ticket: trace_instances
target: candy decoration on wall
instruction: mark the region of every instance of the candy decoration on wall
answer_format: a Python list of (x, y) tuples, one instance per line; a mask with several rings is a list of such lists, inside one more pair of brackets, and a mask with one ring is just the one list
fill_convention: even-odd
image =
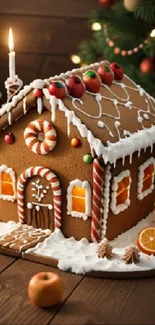
[(97, 159), (94, 159), (93, 164), (93, 202), (92, 213), (91, 232), (91, 238), (93, 242), (98, 242), (100, 239), (100, 232), (101, 226), (100, 222), (101, 216), (101, 211), (100, 211), (102, 203), (101, 202), (103, 187), (103, 182), (104, 170), (103, 168)]
[(50, 95), (54, 96), (59, 99), (63, 99), (67, 96), (67, 92), (66, 87), (64, 83), (60, 81), (51, 81), (50, 84), (49, 89), (48, 87)]
[(86, 88), (84, 83), (83, 82), (78, 76), (75, 75), (70, 77), (66, 80), (66, 85), (69, 91), (69, 94), (74, 97), (76, 98), (80, 98), (82, 97), (84, 93)]
[(98, 71), (97, 71), (103, 83), (109, 86), (112, 84), (114, 78), (114, 74), (112, 70), (111, 70), (109, 66), (104, 64), (105, 65), (101, 65), (98, 69)]
[(27, 181), (27, 179), (33, 176), (40, 176), (46, 179), (50, 184), (52, 188), (53, 192), (54, 212), (54, 218), (55, 228), (61, 228), (61, 201), (62, 203), (61, 192), (60, 183), (55, 173), (53, 172), (49, 169), (42, 166), (39, 166), (35, 167), (31, 167), (26, 170), (20, 175), (17, 186), (17, 196), (18, 216), (20, 224), (25, 222), (25, 215), (24, 204), (25, 206), (24, 197), (24, 193), (25, 185)]
[(80, 144), (80, 140), (77, 138), (73, 138), (71, 141), (71, 143), (72, 147), (77, 148)]
[(88, 71), (83, 74), (83, 80), (85, 84), (86, 88), (86, 90), (92, 93), (98, 93), (100, 89), (101, 85), (101, 80), (99, 76), (95, 71), (91, 70)]
[(114, 74), (114, 78), (117, 80), (121, 80), (123, 77), (123, 73), (124, 75), (123, 70), (117, 63), (112, 63), (111, 62), (110, 67), (112, 70)]
[(129, 11), (134, 12), (138, 3), (141, 1), (139, 0), (124, 0), (124, 5), (125, 9), (127, 9)]
[(33, 92), (36, 98), (40, 97), (44, 94), (43, 93), (42, 89), (34, 89)]
[(89, 153), (83, 156), (83, 161), (87, 164), (91, 164), (93, 162), (93, 158), (91, 154)]
[(13, 134), (11, 133), (9, 133), (5, 135), (4, 139), (7, 144), (11, 144), (14, 143), (15, 139)]
[(27, 127), (24, 132), (24, 136), (25, 142), (29, 149), (33, 152), (38, 155), (45, 155), (52, 151), (53, 150), (55, 146), (57, 141), (57, 137), (55, 129), (52, 124), (47, 121), (39, 120), (35, 120), (30, 123)]

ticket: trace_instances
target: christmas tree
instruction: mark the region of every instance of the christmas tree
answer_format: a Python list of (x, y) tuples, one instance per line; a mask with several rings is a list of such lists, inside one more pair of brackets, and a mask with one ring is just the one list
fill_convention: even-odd
[(116, 62), (122, 66), (126, 74), (138, 84), (139, 84), (147, 91), (155, 97), (155, 0), (97, 0), (97, 9), (91, 13), (90, 18), (91, 29), (93, 30), (93, 38), (89, 41), (83, 41), (80, 46), (80, 50), (79, 57), (80, 55), (82, 65), (87, 64), (105, 59), (111, 62)]

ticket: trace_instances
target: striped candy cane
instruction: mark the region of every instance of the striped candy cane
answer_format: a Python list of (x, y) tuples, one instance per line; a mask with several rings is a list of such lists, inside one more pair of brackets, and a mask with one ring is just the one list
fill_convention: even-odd
[(24, 203), (24, 187), (27, 180), (29, 178), (33, 176), (40, 176), (46, 178), (46, 180), (50, 183), (53, 190), (54, 213), (54, 219), (55, 227), (57, 228), (61, 228), (61, 190), (59, 181), (56, 175), (50, 169), (40, 166), (36, 166), (38, 167), (31, 167), (26, 170), (20, 175), (17, 186), (17, 197), (18, 215), (19, 221), (23, 224), (25, 220)]
[(103, 187), (103, 182), (104, 170), (103, 168), (97, 159), (94, 159), (93, 164), (93, 201), (92, 214), (91, 233), (91, 238), (93, 242), (98, 242), (100, 238), (101, 224), (100, 222), (101, 218), (101, 207), (102, 203), (101, 202)]

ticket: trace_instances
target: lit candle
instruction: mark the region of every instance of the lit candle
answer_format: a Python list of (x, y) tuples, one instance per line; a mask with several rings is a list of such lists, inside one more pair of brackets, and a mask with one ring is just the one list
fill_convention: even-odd
[(11, 27), (9, 30), (9, 51), (10, 49), (9, 58), (9, 74), (10, 80), (11, 82), (15, 82), (15, 53), (14, 48), (13, 35)]

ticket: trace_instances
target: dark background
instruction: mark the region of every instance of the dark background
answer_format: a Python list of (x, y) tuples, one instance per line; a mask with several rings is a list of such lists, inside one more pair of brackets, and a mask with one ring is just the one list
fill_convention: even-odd
[(16, 56), (16, 73), (24, 82), (25, 85), (37, 78), (46, 78), (77, 67), (70, 61), (70, 55), (78, 52), (78, 47), (82, 40), (91, 38), (91, 32), (88, 17), (91, 10), (96, 8), (97, 4), (97, 0), (37, 0), (0, 0), (0, 90), (3, 94), (3, 102), (5, 98), (4, 81), (9, 77), (8, 62), (8, 31), (11, 26), (13, 30)]

